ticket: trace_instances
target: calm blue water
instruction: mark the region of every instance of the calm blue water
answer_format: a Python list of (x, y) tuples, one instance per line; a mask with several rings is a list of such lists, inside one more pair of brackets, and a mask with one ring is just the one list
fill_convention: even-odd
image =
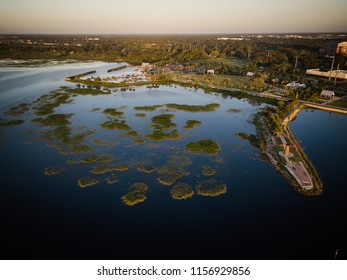
[[(306, 197), (299, 194), (278, 174), (270, 164), (258, 159), (259, 151), (247, 142), (235, 136), (237, 132), (255, 133), (255, 128), (250, 121), (260, 107), (245, 99), (241, 100), (182, 88), (162, 87), (156, 89), (137, 88), (135, 92), (114, 93), (104, 96), (75, 96), (71, 104), (62, 105), (56, 109), (56, 113), (73, 113), (70, 126), (75, 134), (96, 128), (95, 133), (82, 141), (98, 154), (112, 154), (115, 162), (129, 166), (129, 171), (116, 172), (120, 182), (111, 186), (104, 181), (109, 174), (93, 175), (90, 171), (93, 165), (83, 164), (68, 164), (66, 160), (86, 157), (90, 154), (62, 155), (42, 138), (44, 132), (51, 131), (53, 127), (40, 127), (30, 121), (36, 116), (30, 111), (18, 117), (27, 120), (23, 125), (0, 128), (0, 147), (2, 183), (0, 189), (1, 217), (3, 233), (1, 257), (5, 259), (105, 259), (230, 259), (332, 259), (338, 247), (341, 258), (346, 258), (346, 232), (343, 228), (347, 213), (345, 203), (347, 190), (344, 181), (344, 163), (347, 153), (342, 144), (346, 138), (347, 117), (319, 111), (303, 111), (291, 125), (294, 134), (302, 143), (321, 176), (324, 184), (324, 195), (317, 197)], [(125, 113), (124, 121), (141, 135), (150, 134), (151, 117), (162, 113), (163, 107), (151, 112), (135, 111), (134, 106), (161, 105), (168, 103), (199, 105), (217, 103), (221, 106), (214, 112), (191, 113), (181, 111), (167, 112), (176, 115), (172, 120), (182, 137), (178, 140), (155, 142), (145, 138), (145, 145), (132, 145), (132, 138), (119, 136), (123, 131), (103, 129), (98, 125), (108, 119), (101, 111), (108, 107), (117, 108)], [(22, 102), (31, 102), (41, 95), (57, 89), (63, 85), (74, 86), (62, 81), (62, 77), (87, 69), (91, 65), (82, 63), (78, 65), (47, 66), (48, 73), (31, 75), (35, 69), (26, 69), (26, 81), (21, 83), (23, 77), (15, 77), (11, 73), (18, 69), (2, 68), (0, 79), (1, 86), (0, 98), (3, 111), (14, 104)], [(141, 162), (157, 167), (170, 163), (170, 156), (185, 156), (192, 162), (188, 167), (176, 166), (191, 173), (181, 178), (177, 182), (185, 182), (194, 187), (197, 183), (208, 178), (201, 174), (201, 166), (207, 165), (217, 169), (213, 178), (226, 184), (228, 189), (226, 194), (215, 197), (204, 197), (196, 195), (186, 201), (175, 200), (170, 197), (171, 186), (163, 186), (157, 180), (159, 175), (155, 172), (150, 174), (138, 172), (136, 168)], [(210, 138), (220, 144), (221, 150), (217, 156), (189, 154), (184, 147), (187, 142)], [(149, 187), (146, 201), (131, 207), (124, 205), (120, 199), (133, 182), (145, 182)], [(81, 189), (76, 180), (85, 176), (97, 178), (100, 184)], [(54, 176), (44, 176), (44, 168), (60, 164), (66, 168), (61, 174)], [(118, 145), (102, 147), (91, 144), (96, 139), (120, 141)], [(203, 121), (202, 125), (190, 130), (184, 130), (183, 126), (188, 119)], [(113, 68), (108, 65), (95, 63), (94, 67)], [(229, 108), (240, 109), (239, 113), (227, 113)], [(147, 113), (145, 118), (134, 117), (135, 113)], [(94, 108), (101, 108), (100, 112), (90, 112)]]

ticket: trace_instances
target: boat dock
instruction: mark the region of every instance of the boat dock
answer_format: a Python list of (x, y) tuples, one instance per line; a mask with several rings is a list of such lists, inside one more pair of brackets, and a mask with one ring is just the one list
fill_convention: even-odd
[(107, 70), (107, 73), (118, 71), (119, 71), (128, 67), (129, 66), (124, 65), (126, 66), (122, 66), (114, 68)]
[(65, 80), (66, 81), (70, 81), (77, 78), (84, 77), (84, 76), (96, 73), (96, 70), (92, 70), (94, 71), (90, 71), (78, 74), (71, 76), (65, 77), (64, 81)]

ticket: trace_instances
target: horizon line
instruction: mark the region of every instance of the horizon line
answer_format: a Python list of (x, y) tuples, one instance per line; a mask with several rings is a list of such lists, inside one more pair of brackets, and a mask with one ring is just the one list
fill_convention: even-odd
[(106, 36), (154, 36), (163, 35), (167, 36), (178, 35), (182, 36), (193, 35), (232, 35), (278, 35), (285, 34), (289, 35), (296, 34), (336, 34), (347, 35), (347, 31), (342, 32), (336, 31), (326, 31), (318, 32), (320, 31), (310, 32), (311, 31), (297, 32), (292, 31), (288, 32), (235, 32), (227, 33), (223, 32), (219, 33), (218, 32), (214, 33), (0, 33), (0, 36), (10, 36), (37, 35), (41, 35), (48, 36), (46, 35), (55, 36), (69, 36), (67, 35), (74, 36), (78, 35), (81, 36), (93, 35)]

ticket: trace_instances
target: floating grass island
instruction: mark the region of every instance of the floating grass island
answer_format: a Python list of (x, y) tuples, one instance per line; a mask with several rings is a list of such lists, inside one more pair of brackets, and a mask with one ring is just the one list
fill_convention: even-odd
[(139, 172), (141, 172), (149, 174), (154, 172), (158, 169), (152, 166), (145, 165), (141, 165), (136, 168)]
[(72, 89), (70, 88), (65, 90), (67, 91), (67, 92), (79, 95), (90, 95), (94, 96), (101, 95), (107, 95), (111, 94), (111, 92), (110, 90), (106, 90), (87, 88), (76, 88)]
[[(163, 105), (154, 105), (152, 106), (136, 106), (135, 105), (134, 110), (141, 111), (154, 111), (159, 108), (165, 106)], [(141, 115), (143, 115), (142, 113)]]
[(115, 184), (119, 182), (119, 180), (116, 174), (112, 174), (106, 178), (106, 182), (109, 184)]
[(142, 118), (146, 117), (147, 114), (142, 113), (138, 113), (134, 115), (136, 116), (134, 117)]
[(178, 183), (172, 188), (170, 192), (173, 199), (180, 200), (188, 199), (189, 198), (193, 197), (194, 193), (194, 192), (193, 188), (186, 183)]
[(81, 188), (82, 188), (94, 185), (98, 183), (99, 181), (96, 179), (88, 177), (84, 177), (77, 180), (78, 184)]
[(100, 165), (107, 164), (113, 161), (113, 156), (110, 154), (103, 154), (99, 155), (95, 154), (91, 154), (91, 155), (86, 157), (82, 159), (70, 159), (66, 162), (69, 164), (82, 164), (80, 163), (87, 164), (96, 163)]
[(114, 146), (119, 144), (119, 141), (106, 141), (99, 139), (95, 139), (91, 141), (91, 143), (97, 146)]
[(131, 127), (127, 125), (125, 120), (113, 119), (111, 119), (99, 125), (103, 128), (110, 130), (131, 130)]
[(115, 171), (117, 170), (117, 166), (114, 164), (99, 164), (101, 165), (97, 165), (93, 166), (91, 171), (90, 172), (94, 174), (103, 174), (108, 172)]
[(30, 105), (26, 103), (22, 103), (18, 105), (10, 108), (9, 110), (5, 112), (6, 115), (13, 116), (18, 116), (22, 115), (26, 112), (30, 110)]
[(156, 130), (153, 130), (152, 134), (146, 135), (145, 134), (145, 138), (147, 138), (153, 141), (173, 140), (176, 140), (180, 138), (180, 135), (178, 134), (178, 130), (175, 129), (173, 130), (168, 133), (166, 133), (159, 129), (154, 129)]
[(135, 145), (141, 145), (145, 144), (145, 142), (143, 138), (141, 137), (137, 137), (139, 138), (134, 139), (132, 143)]
[(115, 166), (115, 170), (118, 171), (125, 171), (129, 170), (129, 166), (128, 166), (124, 164), (118, 164), (116, 165)]
[(204, 153), (210, 155), (216, 155), (221, 149), (220, 147), (215, 141), (211, 140), (201, 140), (197, 142), (190, 142), (185, 145), (186, 150), (193, 153)]
[(199, 182), (198, 183), (196, 187), (196, 191), (198, 195), (204, 196), (215, 197), (226, 193), (227, 191), (227, 187), (225, 183), (212, 179), (211, 180), (207, 180)]
[(45, 168), (44, 174), (48, 176), (57, 175), (64, 171), (65, 169), (64, 167), (60, 166), (51, 166), (53, 167), (49, 167)]
[(242, 111), (242, 110), (234, 108), (231, 108), (226, 111), (229, 113), (238, 113)]
[(67, 104), (72, 103), (72, 98), (71, 100), (72, 95), (66, 92), (57, 91), (53, 91), (53, 92), (41, 96), (32, 103), (34, 103), (33, 110), (36, 115), (37, 116), (41, 116), (53, 114), (55, 109), (63, 104)]
[(121, 198), (124, 204), (129, 205), (127, 206), (132, 206), (145, 201), (147, 197), (146, 198), (146, 193), (148, 189), (148, 187), (145, 183), (141, 182), (140, 183), (136, 183), (132, 184), (129, 188), (129, 192), (123, 196)]
[(205, 176), (213, 176), (216, 172), (216, 170), (209, 166), (202, 166), (202, 174)]
[(33, 119), (33, 123), (34, 122), (41, 126), (62, 126), (66, 125), (71, 124), (69, 120), (68, 119), (72, 117), (75, 114), (52, 114), (50, 115), (49, 115), (45, 118), (37, 118)]
[(160, 108), (166, 107), (166, 108), (175, 110), (179, 110), (187, 112), (213, 112), (218, 108), (220, 107), (220, 104), (215, 103), (204, 105), (194, 105), (180, 104), (171, 103), (167, 104), (160, 105), (146, 106), (138, 106), (134, 107), (135, 110), (142, 111), (154, 111)]
[(176, 116), (172, 114), (160, 114), (162, 115), (158, 115), (151, 118), (153, 125), (151, 125), (151, 128), (163, 130), (167, 130), (176, 127), (176, 126), (177, 125), (170, 120)]
[(104, 110), (103, 113), (109, 115), (116, 117), (121, 117), (125, 114), (123, 113), (125, 112), (117, 111), (117, 109), (112, 108), (108, 108)]
[(132, 130), (132, 131), (127, 132), (120, 135), (120, 136), (127, 137), (137, 137), (139, 136), (137, 132), (137, 131)]
[(10, 120), (0, 119), (0, 126), (14, 126), (19, 125), (25, 122), (24, 120)]
[[(164, 173), (160, 173), (163, 174), (157, 178), (158, 182), (162, 184), (162, 185), (169, 186), (173, 185), (176, 181), (184, 176), (189, 176), (190, 174), (190, 172), (183, 170), (175, 170), (177, 171), (168, 170), (168, 171)], [(159, 171), (158, 172), (159, 174)]]
[(166, 106), (167, 108), (179, 110), (187, 112), (213, 112), (218, 108), (220, 107), (220, 104), (215, 103), (204, 105), (193, 105), (179, 104), (169, 103), (171, 104), (166, 104)]
[(186, 129), (192, 129), (197, 126), (201, 125), (202, 123), (201, 121), (193, 120), (188, 120), (183, 128)]

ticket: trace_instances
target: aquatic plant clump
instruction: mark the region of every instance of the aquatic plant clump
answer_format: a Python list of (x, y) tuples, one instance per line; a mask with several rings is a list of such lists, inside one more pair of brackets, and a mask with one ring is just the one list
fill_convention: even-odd
[(129, 192), (123, 196), (121, 198), (124, 204), (129, 205), (127, 206), (132, 206), (145, 201), (147, 197), (146, 198), (146, 193), (148, 189), (148, 187), (145, 183), (139, 182), (141, 183), (136, 183), (132, 184), (129, 188)]
[(145, 144), (145, 142), (143, 138), (141, 137), (139, 137), (133, 140), (133, 144), (137, 145), (141, 145)]
[(154, 111), (159, 108), (163, 106), (164, 105), (155, 105), (151, 106), (135, 106), (134, 109), (138, 111)]
[(127, 132), (120, 135), (120, 136), (127, 137), (138, 137), (138, 133), (136, 131), (132, 130), (132, 131)]
[(216, 170), (209, 166), (202, 166), (202, 174), (205, 176), (213, 176), (216, 172)]
[(181, 110), (187, 112), (213, 112), (218, 108), (220, 107), (220, 104), (214, 103), (210, 104), (204, 105), (198, 105), (174, 104), (166, 104), (166, 107), (172, 109)]
[(25, 122), (23, 121), (25, 120), (10, 120), (0, 119), (0, 126), (12, 126), (19, 125)]
[(159, 129), (154, 129), (156, 130), (153, 130), (152, 134), (146, 135), (144, 136), (147, 138), (154, 141), (172, 140), (176, 140), (180, 138), (179, 133), (178, 135), (178, 130), (175, 129), (171, 131), (168, 133), (166, 133)]
[(77, 180), (78, 184), (81, 188), (82, 188), (94, 185), (98, 183), (99, 181), (96, 179), (88, 177), (84, 177)]
[(99, 125), (103, 128), (110, 130), (117, 130), (115, 129), (122, 130), (131, 130), (131, 127), (126, 124), (125, 120), (120, 121), (119, 119), (111, 119), (113, 120), (109, 120)]
[(189, 198), (193, 197), (194, 193), (194, 192), (193, 188), (186, 183), (178, 183), (172, 188), (170, 192), (173, 199), (180, 200), (188, 199)]
[(129, 166), (128, 166), (124, 164), (117, 164), (119, 165), (115, 165), (115, 170), (118, 171), (125, 171), (129, 170)]
[(193, 120), (188, 120), (183, 128), (186, 129), (191, 129), (202, 124), (202, 122), (201, 121)]
[(88, 146), (84, 144), (80, 143), (76, 143), (72, 145), (71, 152), (69, 153), (76, 153), (74, 154), (81, 153), (87, 153), (91, 151), (91, 148)]
[(94, 174), (101, 174), (117, 170), (117, 166), (114, 164), (100, 164), (102, 165), (97, 165), (93, 166), (92, 170), (90, 172)]
[(104, 147), (110, 146), (114, 146), (119, 144), (119, 141), (113, 140), (115, 141), (106, 141), (99, 139), (95, 139), (90, 142), (96, 146), (106, 146)]
[(221, 149), (220, 147), (215, 141), (211, 140), (201, 140), (197, 142), (190, 142), (185, 145), (185, 148), (189, 151), (195, 153), (204, 153), (210, 155), (216, 155)]
[(53, 114), (49, 115), (45, 118), (38, 118), (31, 120), (41, 126), (64, 126), (70, 124), (70, 122), (68, 119), (72, 117), (75, 114)]
[(142, 118), (146, 117), (146, 114), (142, 113), (137, 113), (139, 114), (135, 114), (135, 117)]
[(53, 167), (49, 167), (45, 168), (44, 174), (48, 176), (57, 175), (64, 171), (65, 169), (64, 167), (60, 166), (51, 166)]
[(196, 187), (196, 191), (198, 195), (204, 196), (215, 197), (226, 193), (227, 191), (227, 187), (225, 183), (215, 180), (211, 179), (213, 180), (207, 180), (199, 182), (198, 183)]
[(101, 110), (102, 109), (97, 107), (92, 109), (91, 108), (90, 112), (96, 112)]
[(157, 172), (161, 175), (157, 178), (158, 182), (162, 184), (162, 185), (169, 186), (173, 185), (176, 181), (184, 176), (189, 176), (190, 174), (191, 173), (185, 170), (180, 170), (179, 167), (175, 166), (167, 165), (163, 165), (165, 166), (160, 167)]
[(153, 123), (154, 124), (150, 126), (152, 127), (150, 128), (167, 130), (176, 126), (177, 125), (170, 120), (176, 116), (172, 114), (160, 114), (162, 115), (158, 115), (151, 118), (151, 120)]
[(158, 182), (162, 184), (162, 185), (169, 186), (173, 185), (181, 176), (180, 176), (177, 174), (164, 174), (157, 178)]
[(85, 158), (81, 160), (81, 163), (89, 164), (90, 163), (95, 163), (99, 158), (99, 156), (94, 154), (95, 155), (93, 155), (86, 157)]
[(187, 167), (191, 165), (192, 163), (192, 162), (188, 156), (180, 155), (172, 155), (174, 156), (169, 156), (168, 162), (166, 162), (170, 165), (175, 165), (181, 167)]
[(26, 112), (30, 109), (30, 105), (26, 103), (22, 103), (18, 105), (10, 108), (9, 110), (5, 112), (6, 115), (15, 116), (23, 115)]
[(72, 102), (71, 96), (72, 95), (66, 92), (57, 91), (53, 91), (53, 92), (41, 96), (36, 100), (32, 103), (36, 104), (33, 106), (33, 110), (36, 115), (39, 116), (49, 115), (54, 113), (54, 109), (58, 107), (63, 104), (68, 104)]
[(119, 182), (119, 180), (116, 174), (112, 174), (106, 178), (106, 182), (109, 184), (115, 184)]
[(96, 89), (86, 88), (76, 88), (72, 89), (67, 89), (66, 91), (70, 93), (81, 95), (90, 95), (94, 96), (101, 95), (107, 95), (111, 94), (111, 91), (107, 90)]
[(106, 114), (116, 117), (120, 117), (124, 115), (124, 112), (118, 111), (117, 110), (117, 109), (112, 108), (108, 108), (104, 110), (103, 113)]
[(229, 113), (238, 113), (242, 111), (239, 109), (231, 108), (226, 111)]
[(145, 165), (141, 165), (136, 168), (139, 172), (141, 172), (149, 174), (157, 170), (157, 168), (151, 166)]

